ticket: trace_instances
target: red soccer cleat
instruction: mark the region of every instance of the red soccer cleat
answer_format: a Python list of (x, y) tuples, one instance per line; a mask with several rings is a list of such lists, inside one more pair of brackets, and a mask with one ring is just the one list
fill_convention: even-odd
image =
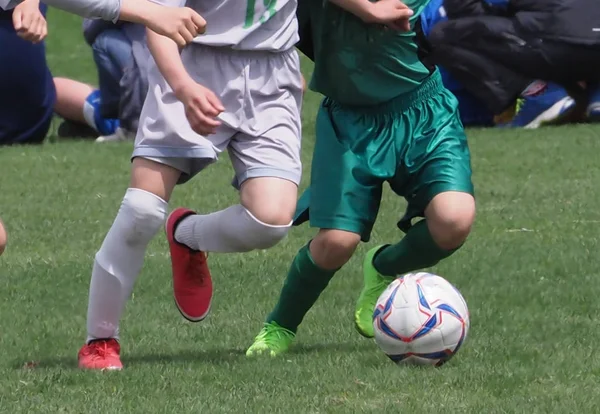
[(171, 213), (166, 222), (166, 233), (169, 244), (172, 264), (174, 297), (176, 305), (183, 317), (192, 322), (201, 321), (209, 314), (213, 291), (211, 275), (207, 263), (207, 257), (205, 252), (193, 250), (175, 240), (175, 230), (178, 223), (195, 212), (182, 208), (178, 208)]
[(100, 340), (96, 340), (84, 345), (78, 353), (78, 365), (80, 369), (101, 370), (121, 370), (123, 366), (120, 359), (120, 346), (117, 340), (113, 339), (102, 339)]

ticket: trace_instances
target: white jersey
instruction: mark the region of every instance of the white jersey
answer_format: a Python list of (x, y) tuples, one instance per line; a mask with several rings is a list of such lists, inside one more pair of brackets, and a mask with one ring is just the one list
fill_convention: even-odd
[(297, 0), (157, 0), (153, 0), (159, 3), (170, 6), (187, 6), (199, 13), (207, 21), (206, 32), (194, 38), (194, 43), (219, 47), (228, 47), (238, 50), (261, 50), (278, 52), (287, 50), (295, 46), (299, 39), (298, 34), (298, 23), (296, 17)]
[[(50, 6), (57, 8), (85, 17), (102, 19), (116, 22), (120, 14), (121, 0), (44, 0), (44, 3)], [(24, 0), (0, 0), (0, 8), (5, 10), (12, 9)]]

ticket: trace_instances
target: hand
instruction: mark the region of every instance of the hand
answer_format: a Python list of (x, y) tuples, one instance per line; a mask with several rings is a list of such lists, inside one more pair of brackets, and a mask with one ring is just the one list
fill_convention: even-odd
[(12, 19), (14, 28), (18, 36), (33, 43), (38, 43), (46, 37), (47, 33), (47, 23), (39, 8), (39, 0), (26, 0), (14, 8)]
[(182, 47), (191, 42), (197, 35), (205, 32), (206, 22), (200, 15), (193, 10), (187, 7), (182, 8), (161, 6), (155, 9), (153, 8), (146, 24), (147, 27), (157, 33), (170, 38), (177, 43), (178, 46)]
[(193, 81), (182, 86), (176, 93), (177, 98), (184, 104), (186, 116), (190, 125), (195, 132), (201, 135), (207, 135), (214, 134), (218, 126), (221, 124), (217, 117), (225, 109), (219, 99), (213, 92), (201, 85)]
[(410, 31), (410, 17), (415, 13), (399, 0), (379, 0), (378, 2), (371, 3), (367, 14), (363, 19), (368, 23), (376, 23), (385, 25), (392, 29), (402, 31)]

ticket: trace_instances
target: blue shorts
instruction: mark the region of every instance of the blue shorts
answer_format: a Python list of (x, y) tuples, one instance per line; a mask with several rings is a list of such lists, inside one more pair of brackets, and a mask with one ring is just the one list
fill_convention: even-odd
[[(6, 145), (23, 143), (38, 143), (43, 141), (49, 129), (53, 115), (53, 110), (56, 100), (56, 92), (52, 76), (46, 62), (44, 42), (35, 45), (18, 37), (12, 23), (12, 11), (0, 10), (0, 86), (0, 145)], [(46, 6), (41, 3), (40, 8), (45, 16)]]

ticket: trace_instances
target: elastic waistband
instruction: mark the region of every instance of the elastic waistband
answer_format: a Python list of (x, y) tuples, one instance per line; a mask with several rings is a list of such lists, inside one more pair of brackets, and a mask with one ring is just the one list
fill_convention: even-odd
[(329, 99), (327, 99), (330, 106), (348, 110), (354, 110), (366, 113), (395, 113), (402, 112), (435, 96), (441, 92), (444, 88), (440, 72), (436, 68), (435, 72), (430, 75), (419, 85), (409, 92), (402, 94), (386, 102), (374, 105), (354, 106), (342, 105)]
[(203, 53), (206, 51), (217, 53), (223, 55), (233, 55), (259, 59), (262, 57), (277, 56), (275, 55), (283, 56), (295, 53), (297, 53), (296, 48), (292, 47), (287, 49), (276, 50), (272, 49), (239, 49), (230, 45), (216, 45), (206, 44), (194, 41), (183, 50), (194, 53)]

